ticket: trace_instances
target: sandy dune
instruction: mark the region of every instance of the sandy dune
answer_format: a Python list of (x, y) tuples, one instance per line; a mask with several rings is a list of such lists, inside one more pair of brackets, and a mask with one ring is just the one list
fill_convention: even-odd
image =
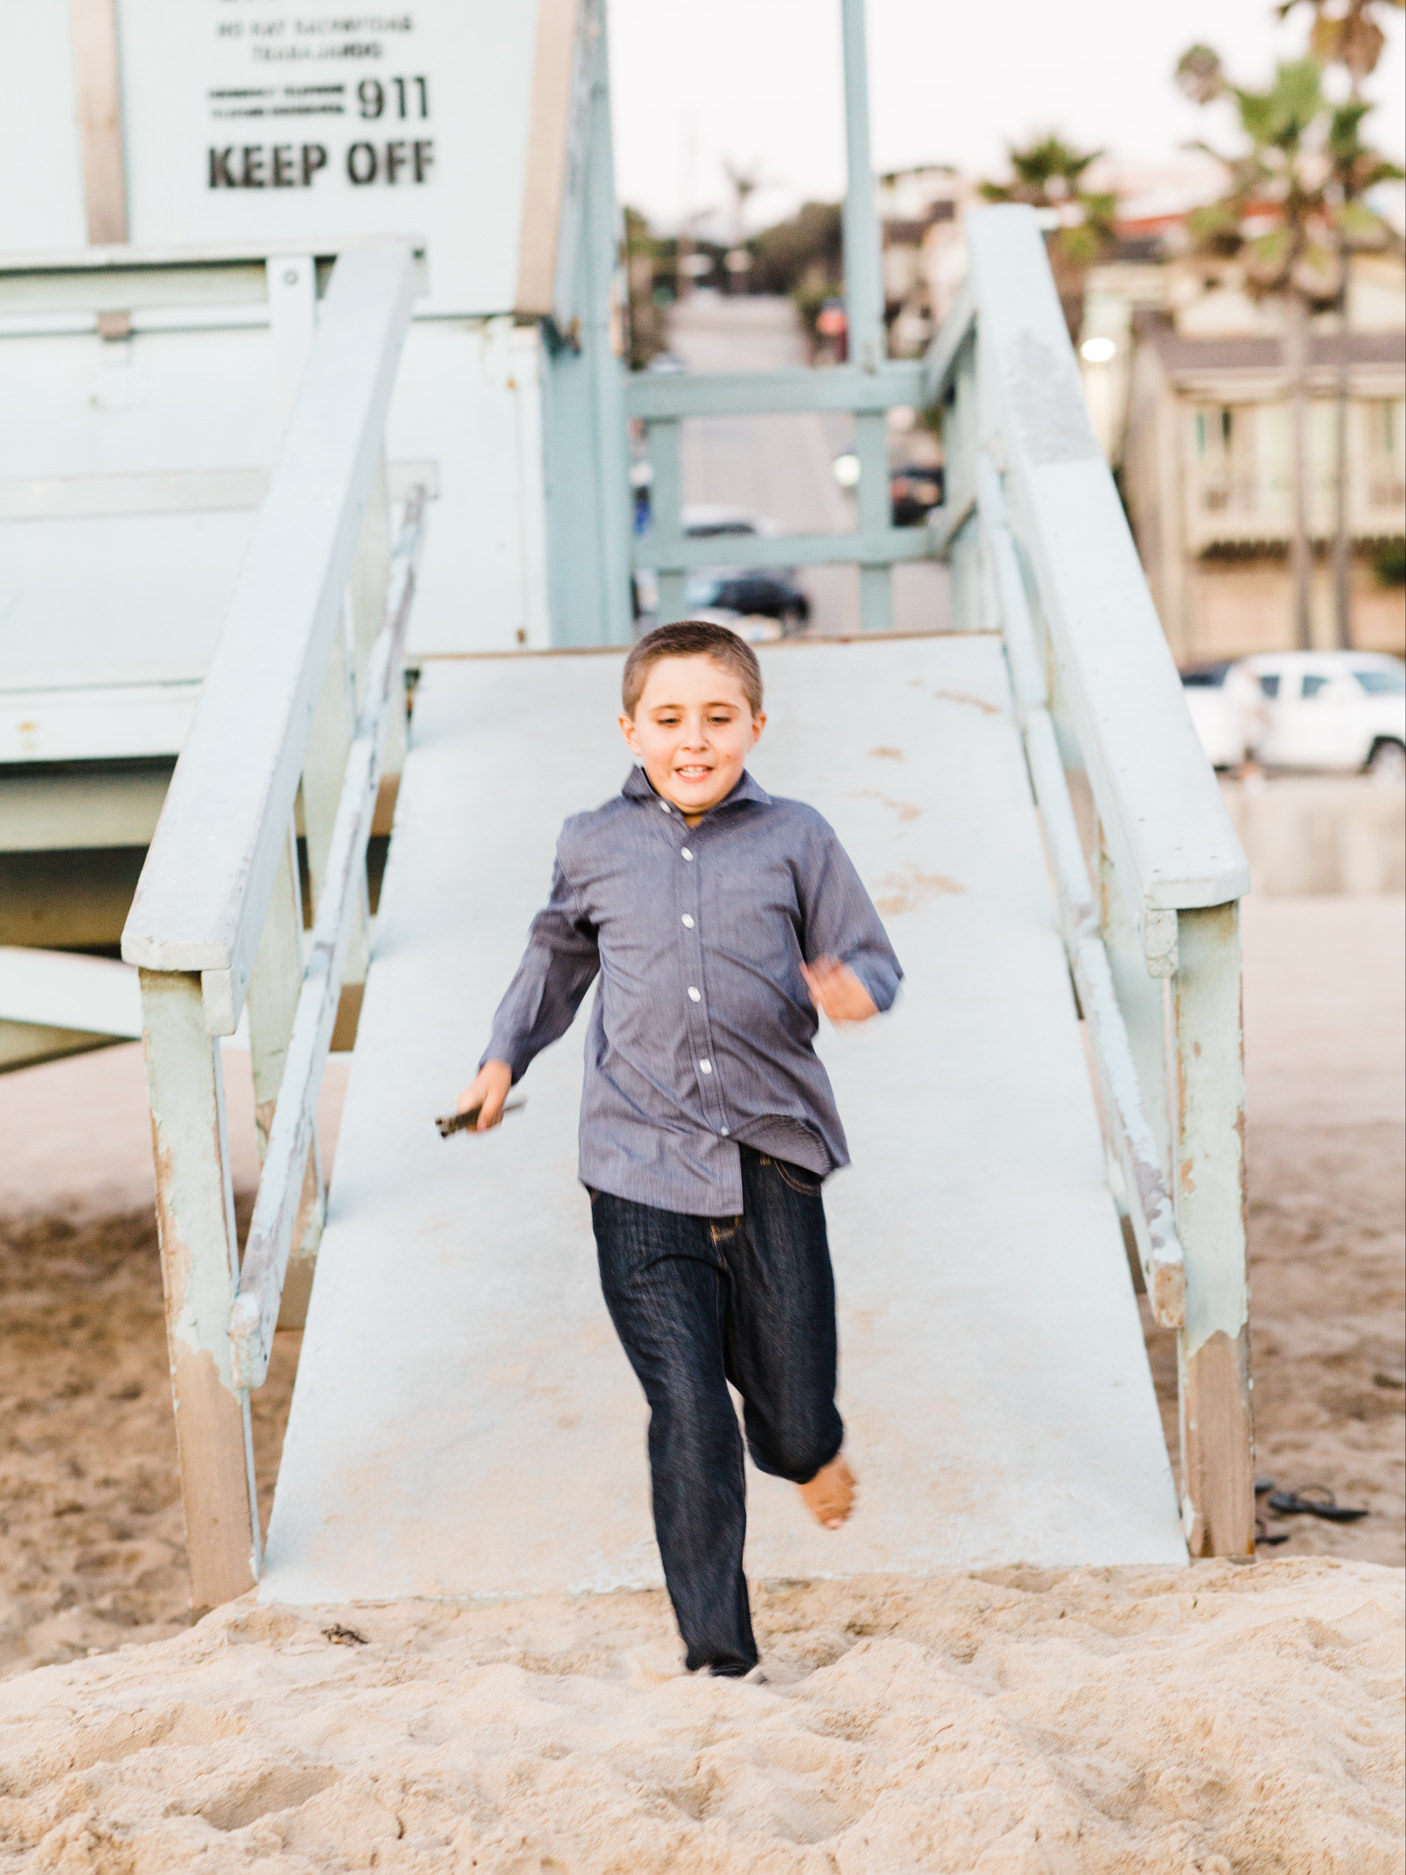
[(1306, 1560), (1241, 1568), (1209, 1563), (1190, 1571), (991, 1575), (771, 1587), (760, 1595), (759, 1630), (775, 1680), (767, 1688), (679, 1676), (667, 1608), (657, 1593), (458, 1610), (423, 1604), (297, 1612), (232, 1604), (181, 1638), (11, 1680), (0, 1693), (0, 1868), (134, 1875), (351, 1870), (597, 1875), (977, 1875), (1387, 1875), (1399, 1869), (1401, 1574), (1379, 1566)]

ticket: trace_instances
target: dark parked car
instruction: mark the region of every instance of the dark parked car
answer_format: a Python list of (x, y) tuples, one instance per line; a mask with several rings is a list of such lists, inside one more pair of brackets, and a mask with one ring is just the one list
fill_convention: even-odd
[(909, 465), (892, 469), (890, 473), (890, 488), (893, 525), (897, 527), (917, 526), (923, 524), (931, 510), (940, 505), (944, 498), (944, 471), (942, 466), (927, 466)]
[(786, 574), (764, 571), (748, 571), (720, 579), (708, 601), (708, 606), (734, 611), (745, 616), (763, 616), (777, 619), (787, 634), (800, 630), (810, 619), (810, 603), (806, 594)]

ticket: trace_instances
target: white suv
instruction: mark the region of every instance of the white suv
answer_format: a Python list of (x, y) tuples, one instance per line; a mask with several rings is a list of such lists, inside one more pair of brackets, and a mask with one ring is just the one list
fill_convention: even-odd
[(1302, 652), (1255, 656), (1239, 661), (1238, 669), (1254, 677), (1261, 701), (1245, 738), (1255, 758), (1268, 767), (1348, 771), (1369, 770), (1382, 780), (1406, 778), (1406, 669), (1398, 658), (1380, 654), (1345, 652)]
[(1266, 707), (1259, 683), (1240, 661), (1223, 660), (1184, 669), (1181, 673), (1184, 697), (1193, 723), (1208, 760), (1217, 769), (1237, 770), (1250, 756), (1265, 716)]

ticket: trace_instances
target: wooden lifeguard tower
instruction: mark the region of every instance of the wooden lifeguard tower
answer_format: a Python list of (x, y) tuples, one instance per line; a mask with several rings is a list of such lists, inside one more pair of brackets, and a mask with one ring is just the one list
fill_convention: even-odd
[[(833, 1197), (846, 1410), (867, 1475), (865, 1515), (838, 1539), (817, 1538), (759, 1485), (751, 1566), (785, 1576), (1028, 1562), (1149, 1562), (1253, 1553), (1237, 907), (1249, 874), (1198, 743), (1088, 412), (1033, 216), (1005, 206), (969, 217), (969, 278), (925, 359), (885, 357), (860, 0), (843, 0), (850, 169), (845, 228), (850, 362), (832, 370), (628, 377), (611, 343), (615, 231), (601, 0), (548, 0), (515, 9), (433, 0), (361, 41), (327, 8), (250, 0), (238, 35), (153, 0), (35, 9), (78, 121), (66, 186), (0, 264), (17, 422), (4, 426), (0, 524), (22, 563), (0, 694), (0, 798), (57, 880), (105, 813), (141, 866), (121, 953), (139, 975), (194, 1606), (251, 1589), (285, 1600), (469, 1597), (625, 1586), (654, 1580), (636, 1398), (594, 1290), (586, 1206), (573, 1180), (571, 1040), (533, 1069), (531, 1111), (491, 1141), (440, 1143), (429, 1122), (460, 1082), (540, 887), (560, 814), (619, 785), (610, 703), (631, 621), (630, 562), (658, 571), (661, 617), (681, 615), (685, 575), (718, 551), (682, 528), (681, 425), (718, 412), (849, 411), (862, 470), (855, 532), (729, 540), (730, 562), (860, 565), (862, 614), (854, 640), (778, 647), (764, 655), (774, 722), (757, 764), (766, 786), (816, 799), (856, 855), (909, 971), (903, 1010), (877, 1033), (825, 1044), (857, 1150)], [(271, 1530), (257, 1528), (247, 1409), (281, 1320), (307, 1326)], [(884, 413), (942, 406), (948, 500), (923, 530), (889, 525)], [(234, 1230), (220, 1040), (247, 1030), (265, 1162), (247, 1240)], [(1144, 1356), (1133, 1281), (1181, 1339), (1181, 1502), (1176, 1499)], [(950, 564), (954, 631), (910, 638), (887, 630), (891, 566), (924, 555)], [(323, 1189), (315, 1099), (338, 1015), (359, 1017), (336, 1177)], [(642, 421), (653, 469), (653, 533), (631, 540), (624, 426)], [(365, 850), (390, 802), (400, 776), (378, 920), (367, 921)], [(63, 1018), (62, 958), (30, 1026), (98, 1034)], [(572, 754), (567, 781), (521, 756), (542, 733)], [(88, 246), (59, 251), (50, 237), (86, 203)], [(400, 669), (408, 657), (420, 675), (407, 749)]]

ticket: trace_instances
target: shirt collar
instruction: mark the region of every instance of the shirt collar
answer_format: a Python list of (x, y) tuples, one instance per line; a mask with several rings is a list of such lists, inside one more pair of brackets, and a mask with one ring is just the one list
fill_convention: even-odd
[[(751, 801), (763, 805), (771, 804), (771, 798), (746, 768), (727, 797), (709, 812), (716, 812), (744, 801)], [(622, 789), (622, 794), (629, 799), (658, 802), (662, 799), (647, 778), (643, 767), (636, 765), (631, 768)], [(677, 814), (680, 810), (671, 807), (670, 811)]]

